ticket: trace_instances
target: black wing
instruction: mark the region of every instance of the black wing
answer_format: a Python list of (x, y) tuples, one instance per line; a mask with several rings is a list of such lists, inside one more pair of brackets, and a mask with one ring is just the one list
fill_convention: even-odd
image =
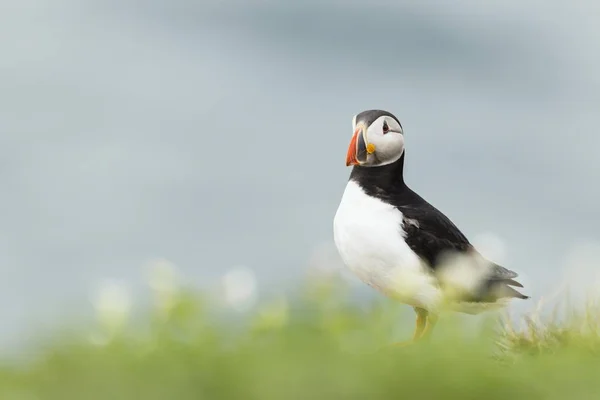
[(404, 218), (403, 223), (403, 229), (406, 234), (405, 240), (411, 249), (424, 260), (434, 269), (439, 265), (441, 257), (448, 253), (464, 253), (474, 249), (468, 240), (460, 230), (443, 214), (434, 207), (425, 202), (417, 207), (409, 206), (402, 206), (398, 207), (403, 214)]
[[(434, 207), (418, 197), (421, 203), (417, 206), (411, 205), (397, 206), (403, 214), (403, 229), (406, 234), (405, 240), (411, 249), (420, 257), (426, 261), (433, 270), (441, 264), (444, 255), (451, 253), (478, 253), (465, 236), (446, 216)], [(524, 299), (529, 298), (509, 286), (523, 287), (520, 283), (514, 280), (518, 274), (490, 261), (491, 268), (478, 293), (473, 293), (469, 301), (494, 301), (499, 298), (508, 297), (516, 297)]]

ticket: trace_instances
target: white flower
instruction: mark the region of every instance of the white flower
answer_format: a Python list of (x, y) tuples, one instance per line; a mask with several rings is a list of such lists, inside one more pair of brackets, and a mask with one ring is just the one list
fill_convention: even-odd
[(239, 311), (243, 311), (253, 307), (257, 300), (257, 282), (254, 272), (248, 267), (241, 266), (233, 269), (227, 273), (222, 278), (222, 283), (224, 299), (229, 306)]
[(160, 312), (166, 315), (172, 309), (176, 302), (176, 296), (179, 289), (180, 277), (177, 269), (173, 263), (165, 259), (156, 259), (147, 264), (148, 272), (148, 283), (150, 287), (154, 292), (156, 297), (157, 306)]
[(130, 314), (132, 302), (129, 288), (125, 283), (113, 281), (107, 281), (100, 284), (95, 294), (93, 302), (95, 306), (99, 323), (112, 334), (121, 328), (127, 320)]
[(179, 274), (175, 265), (167, 259), (157, 259), (147, 263), (148, 275), (148, 285), (154, 290), (158, 292), (167, 292), (171, 293), (177, 291), (179, 284)]

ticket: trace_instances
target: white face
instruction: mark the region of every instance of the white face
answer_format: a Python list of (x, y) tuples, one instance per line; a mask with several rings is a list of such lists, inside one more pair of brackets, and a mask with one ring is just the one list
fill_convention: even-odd
[(348, 151), (346, 165), (358, 165), (368, 167), (373, 167), (387, 165), (392, 163), (400, 159), (404, 151), (404, 139), (402, 127), (393, 117), (384, 115), (374, 120), (370, 125), (366, 126), (363, 121), (356, 121), (356, 115), (353, 119), (353, 129), (354, 133)]

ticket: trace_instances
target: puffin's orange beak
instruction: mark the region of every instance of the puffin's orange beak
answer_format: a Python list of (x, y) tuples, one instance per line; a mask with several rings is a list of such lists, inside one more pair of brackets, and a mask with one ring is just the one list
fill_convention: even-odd
[(356, 129), (351, 139), (347, 153), (346, 160), (346, 166), (352, 166), (359, 165), (364, 162), (366, 162), (367, 154), (367, 147), (363, 132), (363, 127), (359, 125)]
[(360, 128), (357, 128), (354, 133), (351, 139), (347, 153), (346, 162), (346, 166), (350, 166), (359, 165), (359, 163), (357, 157), (357, 153), (358, 149), (357, 148), (358, 140), (361, 130)]

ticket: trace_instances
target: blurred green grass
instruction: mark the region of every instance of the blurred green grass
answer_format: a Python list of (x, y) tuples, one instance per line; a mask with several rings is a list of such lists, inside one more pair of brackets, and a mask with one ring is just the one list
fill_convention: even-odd
[(399, 324), (409, 324), (409, 333), (413, 322), (411, 308), (379, 298), (364, 305), (350, 301), (345, 287), (331, 279), (309, 281), (292, 301), (281, 298), (260, 303), (243, 321), (223, 319), (214, 301), (200, 293), (185, 289), (157, 291), (155, 306), (134, 318), (116, 307), (100, 310), (97, 325), (67, 332), (40, 333), (30, 350), (37, 353), (33, 360), (18, 364), (5, 361), (0, 371), (0, 400), (61, 399), (262, 399), (386, 399), (401, 398), (436, 399), (600, 399), (599, 314), (597, 304), (591, 303), (580, 313), (571, 310), (562, 317), (539, 322), (536, 315), (526, 318), (524, 325), (517, 328), (505, 319), (500, 321), (490, 315), (480, 327), (465, 326), (463, 317), (452, 315), (441, 318), (431, 341), (408, 347), (385, 348), (392, 341), (405, 339), (396, 334)]

